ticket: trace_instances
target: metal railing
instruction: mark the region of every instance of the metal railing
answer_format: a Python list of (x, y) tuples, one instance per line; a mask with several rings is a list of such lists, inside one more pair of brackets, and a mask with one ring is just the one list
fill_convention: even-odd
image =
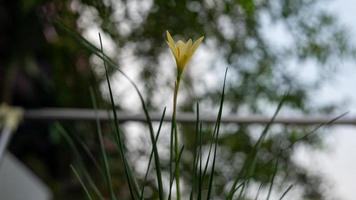
[[(59, 108), (44, 108), (42, 109), (26, 110), (24, 114), (24, 120), (96, 120), (96, 116), (102, 121), (107, 121), (113, 119), (113, 115), (112, 111), (101, 110), (83, 109)], [(356, 117), (340, 117), (346, 115), (344, 114), (337, 117), (333, 116), (314, 116), (292, 117), (277, 116), (276, 118), (272, 123), (276, 124), (293, 125), (299, 125), (301, 126), (326, 124), (333, 120), (333, 125), (356, 125)], [(223, 115), (220, 123), (249, 124), (266, 124), (271, 121), (271, 117), (265, 116), (249, 116), (227, 115)], [(126, 121), (143, 122), (147, 121), (143, 113), (132, 113), (117, 111), (117, 118), (119, 122), (128, 122)], [(196, 119), (196, 114), (192, 113), (177, 113), (177, 121), (181, 123), (195, 123)], [(216, 120), (216, 116), (204, 113), (200, 113), (200, 120), (205, 123), (214, 123)], [(156, 122), (160, 121), (162, 113), (155, 112), (150, 114), (151, 120)], [(171, 116), (167, 114), (163, 120), (167, 122), (171, 121)]]
[[(41, 121), (46, 120), (53, 121), (60, 120), (58, 121), (77, 120), (96, 120), (97, 117), (102, 121), (113, 120), (113, 112), (105, 110), (82, 109), (72, 108), (43, 108), (41, 109), (35, 109), (25, 110), (23, 114), (23, 120), (30, 121)], [(284, 116), (277, 117), (273, 120), (272, 124), (295, 125), (301, 126), (318, 125), (356, 125), (356, 117), (343, 118), (344, 114), (337, 117), (317, 117), (313, 116), (295, 117), (282, 117)], [(271, 123), (271, 118), (266, 116), (248, 116), (226, 115), (221, 118), (221, 123), (246, 124), (264, 124)], [(141, 113), (130, 113), (117, 111), (117, 116), (118, 122), (122, 123), (130, 121), (137, 122), (145, 122), (146, 120), (145, 115)], [(14, 130), (4, 126), (0, 138), (0, 162), (4, 153), (14, 131)], [(178, 113), (176, 118), (179, 123), (196, 123), (196, 114), (192, 113)], [(205, 123), (214, 123), (216, 120), (216, 115), (200, 114), (200, 120)], [(157, 122), (161, 120), (161, 113), (150, 113), (151, 119), (152, 121)], [(163, 119), (167, 122), (171, 121), (171, 116), (169, 115)]]

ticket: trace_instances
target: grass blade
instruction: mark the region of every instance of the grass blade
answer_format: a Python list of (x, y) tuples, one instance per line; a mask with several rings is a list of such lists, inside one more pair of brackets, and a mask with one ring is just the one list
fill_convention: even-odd
[(101, 126), (99, 118), (97, 112), (97, 102), (95, 97), (94, 92), (92, 88), (90, 88), (90, 90), (91, 98), (94, 110), (95, 110), (96, 120), (97, 134), (99, 139), (99, 143), (102, 159), (103, 159), (105, 176), (106, 183), (109, 190), (110, 194), (112, 200), (115, 200), (116, 198), (113, 187), (110, 169), (108, 162), (108, 159), (107, 154), (104, 147), (103, 136), (101, 129)]
[(216, 133), (213, 133), (216, 135), (214, 139), (215, 140), (214, 149), (214, 153), (213, 157), (211, 173), (209, 181), (209, 185), (208, 189), (207, 200), (209, 200), (211, 195), (212, 187), (213, 180), (215, 167), (217, 150), (218, 140), (222, 114), (224, 99), (225, 92), (225, 88), (227, 72), (228, 68), (226, 68), (223, 85), (222, 93), (221, 97), (219, 110), (217, 118), (216, 127)]
[[(182, 154), (184, 149), (184, 145), (183, 144), (180, 150), (177, 158), (177, 162), (180, 162)], [(173, 179), (172, 183), (171, 181), (170, 184), (170, 188), (172, 188), (173, 184), (174, 180), (174, 176)], [(170, 191), (168, 198), (169, 200), (171, 197), (171, 193)]]
[(84, 152), (88, 157), (100, 174), (103, 175), (104, 173), (99, 164), (95, 158), (95, 157), (86, 143), (81, 140), (78, 136), (79, 135), (74, 134), (70, 134), (73, 135), (73, 139), (75, 140), (76, 144), (78, 144), (81, 150), (85, 151)]
[[(130, 192), (132, 200), (133, 199), (137, 199), (139, 196), (138, 192), (138, 188), (136, 188), (136, 184), (134, 182), (134, 177), (131, 172), (131, 169), (129, 169), (129, 164), (128, 164), (124, 150), (124, 145), (123, 141), (121, 137), (121, 132), (118, 126), (117, 113), (116, 114), (115, 104), (114, 100), (108, 73), (106, 63), (106, 62), (103, 58), (103, 62), (105, 69), (105, 73), (108, 86), (109, 90), (111, 105), (114, 117), (114, 125), (116, 133), (116, 141), (118, 144), (120, 154), (123, 161), (125, 175), (127, 179)], [(102, 42), (101, 37), (99, 32), (99, 37), (101, 49), (101, 53), (102, 53), (104, 58), (104, 56)]]
[(196, 130), (195, 145), (193, 165), (193, 172), (192, 185), (192, 189), (190, 195), (190, 200), (193, 200), (193, 194), (194, 194), (197, 181), (197, 172), (199, 161), (198, 147), (199, 133), (199, 126), (200, 122), (199, 115), (199, 102), (197, 102), (196, 107), (197, 112), (196, 115)]
[(89, 192), (89, 191), (81, 178), (79, 174), (73, 165), (70, 165), (71, 168), (73, 172), (83, 188), (87, 197), (89, 200), (93, 200), (93, 198)]
[(256, 200), (258, 200), (259, 195), (261, 190), (263, 186), (263, 183), (261, 183), (256, 194), (255, 199)]
[[(146, 119), (146, 123), (148, 124), (150, 132), (150, 136), (152, 144), (154, 144), (154, 133), (151, 119), (147, 109), (146, 104), (142, 95), (138, 87), (130, 77), (120, 69), (119, 69), (117, 64), (113, 61), (98, 48), (85, 39), (85, 38), (71, 30), (69, 28), (59, 21), (56, 21), (55, 23), (59, 29), (63, 30), (64, 31), (72, 37), (78, 41), (88, 50), (100, 58), (109, 66), (113, 68), (123, 75), (129, 82), (134, 88), (140, 99), (144, 112)], [(163, 190), (162, 177), (160, 167), (160, 161), (158, 151), (155, 145), (154, 146), (154, 157), (155, 161), (157, 178), (159, 190), (160, 199), (163, 199)], [(111, 72), (108, 68), (106, 72)]]
[(200, 200), (201, 200), (202, 194), (203, 175), (202, 170), (202, 122), (200, 122), (199, 131), (199, 156), (200, 154), (199, 159), (199, 173), (198, 186), (198, 190), (197, 199)]
[(74, 153), (75, 157), (77, 158), (78, 164), (81, 169), (81, 171), (86, 179), (86, 180), (99, 199), (103, 200), (105, 199), (97, 187), (89, 174), (86, 169), (84, 163), (80, 154), (79, 151), (74, 143), (74, 142), (65, 129), (57, 122), (54, 125), (55, 127), (58, 131), (63, 137)]
[[(278, 114), (281, 109), (285, 99), (286, 95), (284, 95), (284, 96), (278, 105), (276, 110), (273, 115), (271, 119), (267, 124), (262, 132), (262, 133), (258, 140), (255, 144), (249, 156), (245, 162), (239, 174), (236, 179), (235, 179), (233, 184), (228, 195), (227, 199), (232, 199), (235, 192), (236, 185), (237, 185), (241, 178), (243, 179), (247, 179), (251, 176), (255, 169), (255, 166), (257, 158), (257, 154), (260, 147), (263, 141), (267, 134), (267, 133)], [(244, 181), (239, 197), (240, 199), (245, 188), (248, 183), (248, 180)]]
[(304, 140), (310, 136), (311, 135), (315, 133), (321, 128), (325, 126), (327, 126), (338, 120), (343, 117), (347, 115), (350, 112), (346, 112), (342, 114), (337, 116), (338, 117), (333, 118), (329, 121), (328, 122), (319, 124), (319, 125), (310, 131), (308, 132), (303, 136), (298, 139), (287, 147), (286, 149), (290, 148), (297, 143)]
[(293, 184), (289, 186), (286, 190), (281, 196), (279, 199), (280, 200), (282, 200), (286, 195), (293, 187), (294, 185)]
[(214, 137), (212, 137), (213, 139), (210, 144), (209, 147), (208, 154), (205, 164), (203, 174), (202, 176), (205, 177), (207, 172), (210, 159), (213, 148), (215, 135), (216, 129), (217, 127), (216, 124), (212, 135)]
[[(149, 161), (145, 175), (142, 188), (140, 198), (142, 200), (143, 198), (144, 191), (145, 185), (145, 183), (147, 180), (148, 175), (152, 159), (154, 152), (153, 148), (152, 148), (149, 159)], [(160, 133), (163, 122), (165, 115), (166, 111), (166, 107), (165, 107), (162, 114), (159, 125), (155, 140), (155, 144), (157, 143)]]
[[(160, 199), (163, 199), (163, 188), (161, 171), (160, 162), (158, 151), (154, 141), (155, 141), (154, 131), (153, 128), (152, 121), (147, 109), (146, 104), (142, 95), (138, 87), (134, 82), (128, 75), (118, 68), (116, 63), (112, 61), (109, 57), (105, 55), (103, 51), (100, 50), (93, 45), (81, 36), (71, 31), (63, 25), (61, 25), (64, 30), (69, 33), (75, 38), (79, 41), (93, 53), (103, 60), (106, 67), (106, 65), (107, 64), (112, 67), (114, 68), (125, 77), (134, 88), (139, 97), (146, 118), (146, 122), (149, 126), (150, 138), (153, 145), (156, 170), (158, 186), (159, 196)], [(106, 73), (107, 79), (108, 81), (108, 72), (107, 68), (106, 68)], [(114, 111), (114, 118), (116, 114)]]
[(279, 162), (278, 158), (277, 158), (274, 168), (274, 170), (271, 178), (270, 185), (267, 196), (266, 200), (269, 200), (270, 198), (270, 197), (274, 183), (274, 180), (277, 173), (278, 167), (278, 162)]
[[(234, 192), (235, 192), (241, 188), (243, 188), (245, 184), (245, 181), (244, 181), (238, 185), (234, 190)], [(238, 197), (238, 199), (239, 199), (239, 198)]]

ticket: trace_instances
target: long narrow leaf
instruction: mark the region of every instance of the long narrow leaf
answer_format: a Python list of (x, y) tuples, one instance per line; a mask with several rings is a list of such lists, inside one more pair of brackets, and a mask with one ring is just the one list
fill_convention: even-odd
[[(150, 155), (148, 164), (144, 179), (142, 188), (141, 192), (140, 199), (143, 199), (143, 196), (145, 187), (145, 183), (147, 180), (148, 175), (152, 159), (154, 152), (153, 146), (152, 149)], [(158, 129), (155, 140), (155, 146), (157, 142), (160, 134), (161, 129), (165, 115), (166, 111), (166, 106), (164, 109), (160, 120)]]
[(291, 189), (293, 188), (293, 184), (289, 186), (281, 196), (279, 200), (282, 200)]
[(260, 193), (263, 186), (263, 183), (261, 183), (257, 191), (255, 198), (255, 200), (258, 200), (259, 196)]
[(194, 194), (197, 182), (197, 172), (199, 161), (198, 145), (199, 137), (199, 126), (200, 122), (199, 109), (199, 102), (197, 102), (196, 105), (196, 130), (196, 134), (194, 147), (195, 147), (194, 151), (193, 164), (193, 174), (192, 183), (192, 187), (190, 195), (190, 200), (193, 200), (193, 194)]
[(198, 186), (198, 190), (197, 199), (200, 200), (201, 200), (202, 194), (203, 175), (202, 170), (202, 122), (200, 122), (199, 127), (199, 156), (200, 154), (199, 159), (199, 173)]
[[(127, 179), (130, 192), (131, 196), (131, 198), (135, 200), (139, 197), (138, 188), (134, 187), (137, 185), (134, 182), (134, 177), (131, 172), (124, 150), (124, 144), (122, 139), (120, 130), (118, 126), (117, 113), (116, 114), (115, 104), (114, 100), (108, 73), (106, 63), (106, 62), (103, 58), (103, 63), (105, 68), (105, 73), (108, 86), (109, 90), (111, 104), (114, 117), (114, 125), (116, 133), (116, 140), (118, 144), (121, 157), (123, 161), (125, 175)], [(104, 57), (102, 42), (101, 37), (99, 32), (99, 37), (101, 49), (100, 48), (103, 57)]]
[[(155, 138), (151, 119), (147, 109), (146, 104), (142, 95), (136, 84), (134, 82), (129, 76), (120, 69), (119, 69), (117, 64), (113, 61), (99, 49), (89, 42), (84, 38), (80, 35), (69, 29), (69, 28), (59, 21), (54, 22), (56, 23), (57, 27), (64, 31), (72, 37), (78, 41), (88, 50), (103, 60), (107, 65), (116, 70), (124, 76), (134, 88), (140, 99), (144, 112), (146, 119), (146, 121), (149, 127), (150, 132), (150, 136), (152, 144), (155, 144), (154, 140)], [(153, 145), (154, 151), (154, 155), (156, 170), (158, 186), (159, 193), (160, 199), (163, 199), (163, 188), (161, 170), (160, 161), (158, 151), (156, 145)], [(108, 74), (108, 69), (106, 69), (106, 74)]]
[(67, 143), (74, 153), (74, 157), (75, 156), (77, 160), (82, 173), (89, 185), (95, 193), (100, 200), (104, 200), (105, 199), (95, 184), (90, 175), (87, 171), (85, 167), (84, 163), (78, 149), (77, 148), (72, 139), (68, 134), (66, 130), (58, 123), (56, 122), (54, 125), (55, 127), (58, 131), (63, 137), (66, 141)]
[(335, 117), (328, 121), (329, 122), (319, 124), (319, 125), (310, 131), (308, 132), (303, 136), (298, 139), (287, 147), (288, 148), (290, 148), (297, 143), (302, 141), (309, 137), (315, 133), (321, 128), (325, 126), (327, 126), (338, 120), (343, 117), (347, 115), (350, 112), (344, 112), (346, 113), (342, 113), (342, 114)]
[(208, 155), (206, 160), (204, 169), (203, 174), (202, 176), (205, 177), (208, 169), (209, 164), (212, 151), (213, 151), (215, 134), (217, 129), (217, 123), (215, 123), (214, 129), (212, 133), (212, 139), (209, 146)]
[[(257, 154), (262, 142), (266, 136), (268, 131), (269, 130), (271, 125), (274, 121), (278, 114), (281, 109), (285, 99), (286, 95), (282, 98), (282, 99), (278, 105), (276, 110), (273, 115), (271, 119), (267, 124), (261, 134), (261, 135), (255, 144), (249, 156), (245, 162), (239, 174), (235, 180), (228, 194), (227, 199), (231, 200), (232, 199), (235, 192), (235, 190), (236, 186), (241, 179), (247, 179), (250, 177), (255, 170), (255, 166), (257, 158)], [(240, 192), (239, 197), (240, 199), (245, 188), (248, 183), (248, 179), (243, 184), (242, 188)]]
[[(108, 65), (116, 70), (124, 76), (134, 88), (140, 99), (144, 112), (146, 119), (146, 121), (149, 127), (150, 132), (150, 136), (152, 144), (154, 144), (154, 136), (154, 132), (151, 119), (147, 109), (146, 104), (142, 95), (138, 87), (130, 77), (119, 68), (117, 64), (113, 61), (99, 49), (92, 44), (80, 35), (71, 30), (62, 23), (60, 21), (56, 21), (56, 23), (55, 23), (59, 28), (67, 33), (82, 44), (85, 48), (93, 53), (106, 62)], [(154, 155), (156, 170), (158, 186), (159, 193), (160, 199), (163, 199), (163, 188), (161, 171), (160, 162), (158, 151), (156, 146), (154, 145)]]
[(83, 188), (87, 197), (89, 200), (93, 200), (93, 198), (89, 192), (89, 191), (84, 183), (76, 169), (75, 170), (74, 166), (70, 165), (71, 168), (73, 172)]
[(278, 160), (279, 162), (278, 158), (277, 158), (274, 168), (274, 170), (271, 178), (270, 185), (267, 196), (266, 200), (269, 200), (270, 198), (270, 197), (274, 183), (274, 180), (277, 173), (278, 167)]
[[(147, 109), (145, 101), (138, 87), (134, 82), (128, 75), (118, 68), (116, 64), (107, 56), (101, 51), (101, 53), (98, 53), (98, 51), (96, 47), (82, 37), (80, 36), (75, 37), (84, 44), (91, 51), (103, 60), (105, 63), (114, 68), (125, 77), (134, 88), (139, 97), (146, 119), (146, 121), (147, 125), (148, 123), (151, 142), (153, 144), (155, 139), (153, 127), (151, 118)], [(160, 199), (163, 199), (163, 188), (161, 170), (160, 161), (158, 151), (156, 145), (153, 145), (154, 150), (154, 157), (155, 161), (157, 180), (158, 184), (158, 188)], [(73, 32), (69, 30), (66, 31), (70, 31), (73, 35)], [(106, 74), (108, 74), (108, 71), (106, 71)]]
[(263, 186), (263, 183), (261, 183), (257, 191), (255, 198), (255, 200), (258, 200), (259, 195), (261, 190)]
[(72, 134), (73, 136), (74, 141), (79, 145), (80, 149), (84, 151), (85, 154), (90, 160), (94, 166), (98, 171), (100, 174), (104, 174), (104, 173), (95, 157), (86, 143), (80, 138), (76, 134)]
[(216, 131), (214, 141), (215, 142), (214, 147), (214, 153), (213, 157), (211, 173), (209, 181), (209, 185), (208, 189), (207, 200), (209, 200), (211, 195), (212, 190), (212, 186), (214, 174), (216, 159), (217, 149), (220, 126), (224, 100), (225, 92), (225, 87), (227, 74), (228, 68), (226, 68), (224, 79), (223, 87), (221, 97), (219, 110), (216, 123)]
[(96, 120), (97, 133), (98, 135), (99, 143), (102, 159), (103, 159), (105, 176), (104, 176), (106, 181), (107, 187), (109, 188), (110, 196), (111, 194), (111, 199), (114, 200), (116, 199), (113, 187), (110, 169), (108, 162), (108, 158), (106, 153), (104, 145), (102, 132), (101, 130), (101, 126), (97, 111), (97, 104), (93, 89), (91, 87), (90, 90), (91, 98), (94, 110), (95, 110)]
[[(234, 193), (240, 189), (240, 187), (242, 191), (244, 186), (246, 184), (245, 181), (243, 181), (234, 189)], [(238, 199), (240, 199), (239, 197)], [(242, 193), (243, 193), (244, 192), (242, 192)]]
[[(180, 150), (178, 156), (177, 161), (178, 163), (181, 159), (182, 154), (184, 149), (184, 145), (183, 144)], [(171, 189), (174, 181), (174, 177), (173, 176), (173, 180), (170, 184), (170, 187)], [(171, 193), (169, 193), (168, 199), (172, 198), (171, 197)]]

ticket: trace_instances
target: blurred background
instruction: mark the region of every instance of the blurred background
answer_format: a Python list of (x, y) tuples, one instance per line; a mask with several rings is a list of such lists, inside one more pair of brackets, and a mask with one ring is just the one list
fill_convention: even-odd
[[(168, 29), (175, 39), (197, 38), (204, 34), (204, 40), (185, 72), (178, 102), (178, 111), (195, 112), (195, 103), (199, 101), (202, 113), (215, 116), (217, 112), (225, 68), (229, 67), (224, 108), (224, 115), (248, 116), (252, 115), (271, 116), (285, 93), (289, 92), (280, 116), (292, 117), (315, 116), (337, 116), (349, 110), (347, 117), (355, 116), (356, 109), (355, 48), (356, 25), (354, 21), (356, 5), (352, 0), (203, 0), (54, 0), (20, 0), (0, 2), (0, 101), (8, 104), (30, 109), (49, 107), (74, 108), (92, 108), (89, 87), (93, 88), (101, 108), (109, 109), (109, 95), (105, 79), (105, 71), (101, 60), (76, 37), (81, 36), (100, 48), (98, 33), (103, 37), (104, 52), (126, 73), (137, 83), (151, 112), (161, 112), (165, 105), (170, 114), (175, 75), (175, 63), (165, 41), (165, 33)], [(281, 150), (293, 143), (317, 125), (311, 127), (275, 125), (271, 130), (262, 147), (257, 170), (253, 178), (256, 188), (262, 183), (268, 183), (274, 167), (273, 159), (279, 156), (278, 182), (275, 193), (280, 195), (292, 182), (295, 186), (286, 199), (334, 199), (351, 200), (356, 198), (353, 188), (356, 177), (356, 160), (353, 156), (356, 144), (355, 127), (346, 125), (323, 128), (280, 154)], [(76, 159), (65, 140), (60, 136), (52, 121), (23, 121), (7, 148), (51, 189), (54, 199), (84, 199), (82, 188), (68, 167)], [(222, 195), (261, 132), (263, 125), (228, 124), (223, 126), (219, 142), (219, 156), (216, 173), (216, 199)], [(150, 147), (147, 127), (140, 123), (128, 122), (122, 124), (129, 156), (139, 179), (143, 178)], [(129, 113), (140, 113), (139, 99), (126, 79), (111, 66), (109, 71), (118, 110)], [(93, 156), (100, 156), (95, 123), (83, 121), (66, 121), (61, 123), (78, 143), (84, 142)], [(119, 195), (125, 199), (128, 194), (118, 154), (111, 141), (111, 124), (102, 122), (107, 150), (110, 154), (115, 187)], [(194, 134), (194, 125), (180, 124), (181, 140), (186, 146), (183, 158), (183, 171), (191, 171)], [(159, 142), (162, 159), (168, 159), (169, 124), (163, 127)], [(154, 176), (149, 178), (147, 198), (152, 198), (156, 193)], [(208, 124), (204, 124), (203, 131), (208, 133), (213, 128)], [(189, 173), (182, 173), (185, 183), (189, 185)]]

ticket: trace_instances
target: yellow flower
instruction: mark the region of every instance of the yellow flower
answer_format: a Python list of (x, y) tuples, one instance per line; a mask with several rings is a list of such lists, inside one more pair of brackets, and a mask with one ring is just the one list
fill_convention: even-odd
[(185, 67), (188, 63), (196, 50), (197, 49), (204, 38), (203, 36), (198, 39), (193, 43), (191, 39), (190, 39), (186, 42), (184, 42), (180, 40), (176, 42), (173, 39), (169, 32), (168, 31), (166, 32), (167, 38), (167, 42), (175, 58), (178, 70), (178, 75), (180, 75), (183, 71)]

